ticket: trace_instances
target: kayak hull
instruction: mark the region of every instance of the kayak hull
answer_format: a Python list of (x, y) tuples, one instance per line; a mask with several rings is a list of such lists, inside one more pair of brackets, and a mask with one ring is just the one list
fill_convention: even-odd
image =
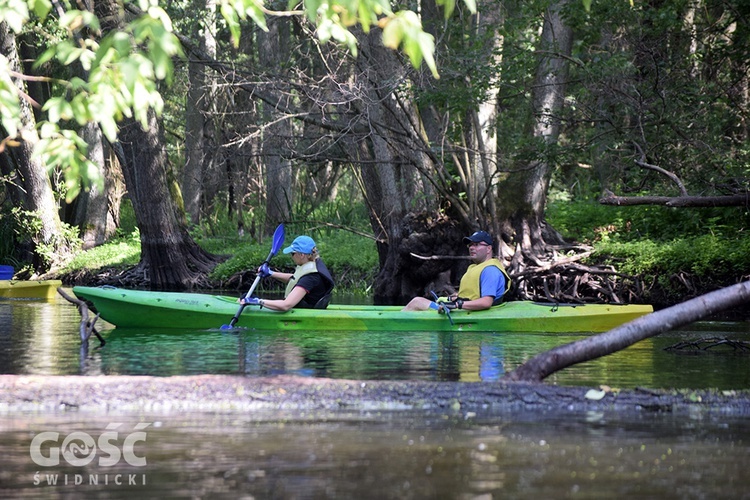
[(57, 293), (57, 288), (62, 286), (61, 280), (33, 280), (29, 281), (23, 280), (0, 280), (0, 298), (11, 299), (21, 298), (24, 299), (54, 299)]
[[(325, 310), (301, 309), (279, 312), (247, 305), (235, 326), (257, 330), (288, 331), (484, 331), (511, 332), (599, 332), (608, 330), (654, 311), (650, 305), (617, 305), (595, 304), (569, 306), (518, 301), (505, 303), (484, 311), (454, 310), (451, 314), (452, 324), (448, 317), (433, 310), (410, 312), (401, 312), (401, 306), (331, 305)], [(229, 323), (239, 307), (237, 298), (207, 294), (141, 291), (106, 287), (74, 287), (73, 292), (78, 298), (89, 302), (105, 321), (124, 328), (145, 328), (215, 329)]]

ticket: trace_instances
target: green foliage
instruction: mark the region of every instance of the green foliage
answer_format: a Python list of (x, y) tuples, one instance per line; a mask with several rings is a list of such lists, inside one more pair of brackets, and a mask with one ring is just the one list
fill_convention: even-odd
[(17, 264), (18, 255), (16, 255), (16, 234), (14, 229), (13, 218), (9, 210), (8, 210), (3, 206), (0, 212), (0, 264)]
[(439, 78), (434, 56), (434, 37), (430, 34), (423, 31), (421, 20), (415, 12), (409, 11), (403, 11), (396, 14), (385, 24), (382, 37), (384, 45), (395, 50), (401, 47), (409, 58), (412, 65), (416, 68), (420, 67), (423, 59), (431, 70), (434, 77)]
[(548, 205), (546, 213), (547, 220), (567, 238), (584, 243), (592, 243), (600, 241), (628, 242), (649, 239), (662, 242), (699, 237), (709, 233), (715, 236), (730, 238), (746, 233), (750, 223), (750, 213), (742, 208), (708, 208), (692, 209), (657, 206), (626, 206), (622, 207), (604, 206), (593, 201), (575, 202), (562, 200), (552, 202)]
[(52, 235), (51, 239), (45, 241), (41, 235), (42, 223), (38, 213), (27, 211), (19, 207), (14, 207), (10, 211), (12, 229), (15, 234), (15, 241), (34, 241), (36, 254), (43, 259), (46, 267), (50, 267), (58, 261), (57, 256), (55, 252), (57, 248), (68, 248), (73, 254), (81, 248), (82, 242), (78, 236), (78, 228), (62, 223), (59, 233)]
[[(715, 11), (703, 10), (690, 11), (692, 4), (684, 1), (666, 2), (648, 6), (617, 2), (593, 2), (589, 12), (572, 2), (565, 13), (578, 38), (573, 50), (568, 101), (563, 123), (572, 125), (563, 135), (563, 144), (581, 151), (576, 161), (594, 166), (604, 187), (616, 192), (629, 194), (647, 189), (650, 195), (678, 195), (677, 185), (666, 176), (637, 166), (633, 160), (646, 161), (676, 174), (693, 194), (725, 194), (728, 186), (741, 189), (747, 176), (746, 135), (736, 127), (743, 119), (732, 90), (737, 74), (731, 69), (736, 63), (745, 68), (750, 39), (743, 35), (727, 37), (727, 26), (741, 22), (743, 14), (729, 2)], [(694, 14), (694, 36), (684, 23), (689, 14)], [(697, 41), (700, 46), (697, 53), (693, 44)]]
[(709, 278), (718, 283), (737, 280), (747, 275), (750, 268), (750, 237), (728, 238), (708, 234), (696, 238), (675, 240), (671, 242), (656, 242), (652, 240), (646, 240), (628, 243), (610, 242), (597, 245), (597, 259), (609, 264), (615, 265), (618, 271), (628, 274), (658, 277), (669, 277), (686, 273), (698, 277)]

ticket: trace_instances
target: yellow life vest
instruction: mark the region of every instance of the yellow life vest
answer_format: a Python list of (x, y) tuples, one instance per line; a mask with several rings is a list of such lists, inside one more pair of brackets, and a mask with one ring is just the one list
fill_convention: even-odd
[(313, 262), (308, 262), (300, 266), (297, 266), (293, 275), (290, 279), (286, 287), (285, 292), (285, 297), (288, 296), (299, 281), (299, 279), (305, 275), (314, 273), (318, 272), (317, 266), (315, 261), (311, 261)]
[(461, 279), (459, 289), (458, 296), (464, 299), (475, 300), (480, 298), (480, 285), (481, 273), (486, 267), (493, 266), (498, 267), (505, 277), (506, 283), (504, 294), (510, 289), (510, 279), (501, 262), (497, 258), (493, 258), (478, 264), (471, 264)]

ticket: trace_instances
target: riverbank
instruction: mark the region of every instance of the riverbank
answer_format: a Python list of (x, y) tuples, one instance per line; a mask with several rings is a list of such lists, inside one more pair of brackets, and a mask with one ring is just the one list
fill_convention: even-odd
[(189, 412), (243, 413), (257, 411), (381, 411), (398, 410), (459, 415), (469, 418), (473, 415), (525, 411), (565, 414), (584, 411), (612, 411), (634, 415), (652, 412), (680, 415), (715, 414), (750, 417), (750, 391), (669, 391), (645, 389), (610, 391), (606, 389), (519, 383), (475, 383), (408, 381), (362, 381), (285, 376), (256, 378), (216, 375), (159, 377), (141, 376), (107, 376), (103, 377), (77, 376), (30, 376), (0, 375), (0, 413), (62, 413), (71, 411), (102, 414), (124, 412), (172, 413)]

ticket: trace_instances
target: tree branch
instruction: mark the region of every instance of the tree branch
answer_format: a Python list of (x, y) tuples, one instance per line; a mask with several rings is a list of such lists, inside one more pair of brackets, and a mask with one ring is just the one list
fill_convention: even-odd
[(502, 380), (513, 381), (539, 382), (552, 374), (569, 366), (601, 357), (621, 350), (640, 341), (654, 336), (658, 334), (705, 318), (709, 316), (750, 302), (750, 281), (745, 281), (738, 284), (712, 292), (637, 319), (602, 334), (591, 336), (579, 341), (560, 346), (536, 356), (505, 375)]
[(746, 207), (750, 206), (750, 193), (721, 196), (680, 196), (676, 197), (660, 196), (645, 196), (629, 197), (616, 195), (610, 191), (606, 190), (604, 194), (597, 202), (604, 205), (624, 206), (647, 205), (661, 205), (671, 207), (692, 207), (696, 208), (713, 207), (737, 207), (742, 206)]

